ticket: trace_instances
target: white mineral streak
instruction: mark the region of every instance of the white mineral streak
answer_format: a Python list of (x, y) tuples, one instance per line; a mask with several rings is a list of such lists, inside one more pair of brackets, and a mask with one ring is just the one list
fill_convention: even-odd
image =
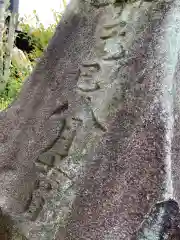
[(171, 151), (172, 145), (173, 134), (174, 116), (174, 85), (175, 85), (174, 81), (174, 77), (178, 60), (178, 57), (180, 45), (180, 6), (179, 1), (175, 1), (170, 11), (165, 19), (164, 25), (160, 27), (164, 30), (163, 38), (159, 42), (160, 45), (159, 48), (160, 63), (164, 63), (161, 66), (162, 70), (162, 74), (163, 78), (161, 83), (162, 85), (161, 100), (160, 98), (162, 108), (163, 110), (162, 114), (162, 118), (165, 122), (166, 133), (165, 134), (165, 162), (166, 170), (166, 187), (164, 195), (165, 200), (174, 197), (173, 191), (172, 168), (172, 149)]

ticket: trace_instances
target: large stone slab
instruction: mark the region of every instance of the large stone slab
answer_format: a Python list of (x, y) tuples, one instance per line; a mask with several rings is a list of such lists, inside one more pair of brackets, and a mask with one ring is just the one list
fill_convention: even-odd
[[(62, 239), (66, 240), (81, 239), (95, 239), (99, 240), (112, 239), (141, 239), (141, 235), (146, 239), (146, 234), (141, 226), (148, 226), (152, 231), (151, 222), (156, 223), (156, 211), (162, 219), (165, 215), (175, 219), (179, 213), (179, 151), (178, 142), (179, 130), (178, 126), (179, 112), (179, 89), (178, 78), (180, 26), (180, 5), (178, 1), (169, 1), (149, 2), (137, 1), (130, 3), (119, 1), (74, 1), (67, 10), (57, 29), (56, 33), (45, 54), (30, 77), (26, 82), (18, 100), (5, 112), (1, 114), (1, 129), (8, 129), (0, 136), (1, 146), (0, 205), (3, 211), (9, 213), (22, 233), (29, 239)], [(159, 236), (165, 222), (174, 224), (175, 220), (161, 221), (160, 231), (157, 227), (155, 236)], [(151, 221), (144, 222), (154, 205), (156, 209)], [(177, 201), (168, 200), (172, 198)]]

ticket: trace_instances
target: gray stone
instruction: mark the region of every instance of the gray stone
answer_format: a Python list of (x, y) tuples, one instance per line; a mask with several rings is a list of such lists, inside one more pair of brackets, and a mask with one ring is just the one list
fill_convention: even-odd
[(12, 51), (12, 64), (16, 66), (19, 70), (20, 69), (24, 70), (25, 69), (30, 72), (32, 71), (32, 68), (31, 63), (27, 56), (25, 56), (25, 55), (22, 50), (21, 50), (16, 47), (14, 47)]
[(60, 168), (62, 161), (62, 157), (61, 156), (56, 154), (54, 157), (55, 158), (54, 165), (56, 168)]
[(49, 166), (53, 166), (55, 158), (54, 160), (54, 156), (47, 153), (40, 155), (38, 159), (40, 162), (45, 164)]
[[(83, 1), (78, 0), (71, 2), (65, 13), (47, 50), (29, 78), (25, 83), (19, 97), (7, 110), (0, 113), (0, 142), (3, 147), (0, 151), (0, 206), (3, 213), (9, 214), (21, 231), (28, 239), (39, 240), (59, 239), (68, 240), (78, 239), (93, 240), (119, 239), (126, 240), (138, 235), (137, 230), (141, 227), (153, 206), (157, 206), (158, 202), (166, 203), (170, 199), (176, 199), (175, 206), (180, 203), (180, 150), (179, 144), (180, 102), (179, 71), (180, 27), (179, 1), (140, 2), (114, 1), (97, 1), (95, 6), (91, 0)], [(164, 225), (167, 222), (170, 227), (166, 236), (170, 235), (178, 214), (178, 207), (172, 208), (170, 203), (166, 208), (161, 208), (157, 216), (170, 218), (172, 221), (161, 221), (159, 231), (156, 217), (152, 218), (153, 224), (147, 224), (151, 231), (154, 225), (157, 235), (165, 232)], [(38, 157), (45, 152), (49, 154), (53, 149), (57, 149), (54, 153), (61, 155), (62, 161), (58, 167), (37, 162)], [(121, 32), (126, 31), (125, 37)], [(117, 20), (122, 23), (118, 25)], [(161, 209), (166, 213), (161, 213)]]
[(50, 170), (47, 176), (48, 180), (49, 178), (50, 180), (58, 183), (59, 191), (68, 189), (72, 184), (72, 181), (68, 178), (61, 172), (56, 169), (51, 169), (53, 170)]

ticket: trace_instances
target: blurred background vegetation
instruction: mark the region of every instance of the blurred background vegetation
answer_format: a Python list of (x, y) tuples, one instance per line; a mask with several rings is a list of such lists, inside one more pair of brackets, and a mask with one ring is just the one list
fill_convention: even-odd
[[(14, 37), (16, 37), (15, 44), (17, 48), (16, 41), (18, 44), (18, 37), (22, 38), (26, 38), (29, 46), (31, 46), (30, 51), (23, 51), (24, 56), (26, 57), (31, 66), (29, 67), (25, 67), (19, 66), (16, 61), (12, 60), (10, 68), (10, 73), (8, 81), (6, 86), (2, 93), (0, 91), (0, 110), (4, 109), (16, 98), (20, 90), (24, 80), (29, 76), (33, 68), (37, 61), (42, 55), (44, 50), (47, 46), (49, 41), (52, 37), (55, 31), (55, 29), (61, 17), (62, 13), (57, 12), (53, 10), (54, 23), (47, 27), (43, 25), (38, 17), (37, 12), (34, 10), (31, 16), (19, 19), (19, 26), (21, 30), (21, 33)], [(34, 19), (36, 24), (33, 27), (28, 24), (32, 18)]]

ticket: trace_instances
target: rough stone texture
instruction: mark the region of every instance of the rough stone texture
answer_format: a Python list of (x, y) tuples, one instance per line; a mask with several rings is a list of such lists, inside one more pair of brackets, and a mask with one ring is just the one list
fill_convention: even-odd
[(32, 71), (32, 68), (30, 60), (25, 55), (23, 52), (24, 51), (22, 51), (16, 47), (14, 47), (12, 51), (12, 63), (19, 69), (25, 70), (29, 70)]
[(40, 162), (51, 167), (52, 166), (54, 165), (55, 157), (50, 154), (46, 153), (41, 155), (40, 155), (37, 161), (38, 162)]
[[(178, 229), (180, 192), (179, 136), (179, 73), (180, 25), (180, 3), (176, 1), (124, 1), (102, 1), (79, 0), (71, 2), (67, 9), (47, 50), (30, 77), (26, 81), (17, 101), (0, 115), (0, 184), (0, 205), (4, 213), (9, 214), (22, 233), (29, 239), (58, 239), (62, 240), (85, 239), (107, 240), (148, 239), (144, 225), (153, 232), (152, 225), (156, 227), (154, 233), (155, 239), (179, 239)], [(151, 222), (151, 210), (154, 205), (156, 209)], [(163, 218), (159, 228), (158, 218)], [(167, 230), (162, 230), (167, 223)]]
[(149, 217), (142, 225), (136, 234), (132, 239), (179, 239), (180, 229), (178, 229), (179, 220), (180, 220), (179, 208), (177, 202), (176, 202), (172, 200), (167, 200), (169, 201), (160, 202), (156, 204), (152, 208), (150, 214), (149, 212)]

